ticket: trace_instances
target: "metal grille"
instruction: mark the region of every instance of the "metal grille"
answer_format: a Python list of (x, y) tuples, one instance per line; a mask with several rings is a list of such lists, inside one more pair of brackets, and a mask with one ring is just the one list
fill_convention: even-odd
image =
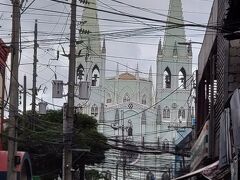
[(219, 135), (220, 121), (220, 116), (224, 109), (224, 91), (225, 93), (224, 84), (224, 69), (225, 51), (225, 41), (222, 35), (223, 34), (219, 34), (217, 41), (218, 45), (217, 53), (218, 55), (216, 64), (217, 66), (216, 76), (218, 84), (217, 89), (217, 97), (214, 109), (215, 115), (215, 135), (217, 136)]

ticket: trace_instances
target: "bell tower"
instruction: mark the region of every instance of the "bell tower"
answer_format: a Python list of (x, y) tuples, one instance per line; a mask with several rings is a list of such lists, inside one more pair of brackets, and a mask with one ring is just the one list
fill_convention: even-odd
[(99, 28), (99, 24), (98, 19), (97, 10), (96, 0), (89, 0), (85, 7), (83, 11), (82, 18), (78, 25), (79, 38), (77, 42), (77, 48), (76, 71), (77, 69), (76, 80), (77, 82), (81, 80), (86, 80), (90, 82), (92, 86), (101, 86), (105, 77), (105, 60), (106, 52), (105, 39), (103, 39), (103, 44), (101, 48), (101, 38)]
[[(103, 90), (105, 78), (105, 72), (106, 50), (106, 45), (105, 38), (101, 38), (99, 27), (98, 17), (97, 10), (97, 4), (96, 0), (88, 0), (88, 2), (83, 10), (81, 22), (79, 20), (77, 29), (79, 34), (79, 38), (76, 43), (76, 51), (77, 55), (76, 62), (76, 84), (78, 84), (82, 81), (87, 81), (91, 87), (90, 90), (90, 98), (87, 104), (85, 103), (83, 112), (92, 115), (98, 119), (99, 118), (100, 110), (104, 101), (104, 92)], [(80, 99), (76, 98), (75, 103), (77, 107), (81, 107), (83, 103)]]
[[(156, 84), (156, 101), (160, 105), (162, 122), (168, 122), (185, 123), (187, 120), (187, 110), (188, 112), (187, 101), (188, 97), (190, 94), (190, 79), (192, 72), (192, 53), (191, 44), (185, 45), (189, 43), (186, 40), (181, 0), (170, 0), (168, 15), (164, 38), (163, 45), (160, 38), (157, 55), (157, 71)], [(169, 95), (171, 94), (169, 97), (163, 100), (161, 100)]]

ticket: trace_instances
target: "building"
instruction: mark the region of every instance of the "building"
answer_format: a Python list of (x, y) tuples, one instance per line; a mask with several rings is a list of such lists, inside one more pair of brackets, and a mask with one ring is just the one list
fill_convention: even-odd
[[(7, 58), (10, 51), (10, 48), (6, 46), (6, 45), (1, 38), (0, 41), (0, 108), (0, 134), (3, 130), (4, 112), (4, 107), (3, 109), (4, 103), (4, 94), (6, 89), (5, 86), (5, 70)], [(0, 150), (3, 150), (2, 141), (2, 137), (0, 137)]]
[[(17, 176), (16, 180), (17, 179), (26, 180), (32, 180), (32, 170), (30, 158), (28, 154), (28, 153), (20, 151), (19, 150), (16, 154), (15, 163), (15, 169)], [(0, 158), (1, 162), (0, 167), (0, 180), (7, 180), (8, 164), (8, 151), (0, 151)]]
[[(176, 179), (188, 179), (195, 175), (195, 179), (206, 179), (210, 178), (227, 180), (228, 179), (239, 179), (238, 162), (239, 141), (238, 126), (239, 117), (235, 114), (239, 114), (238, 97), (238, 90), (240, 86), (240, 81), (239, 77), (240, 73), (240, 48), (239, 23), (240, 17), (237, 10), (240, 6), (239, 0), (214, 0), (209, 20), (202, 47), (199, 54), (198, 66), (197, 101), (196, 112), (197, 110), (196, 138), (195, 143), (192, 148), (191, 173), (178, 178)], [(209, 27), (214, 24), (217, 25), (213, 27)]]
[[(99, 170), (106, 172), (115, 178), (124, 179), (124, 177), (128, 179), (133, 178), (137, 179), (156, 178), (168, 179), (175, 176), (175, 162), (176, 156), (175, 146), (176, 142), (180, 142), (183, 137), (179, 135), (179, 129), (181, 129), (181, 133), (189, 134), (188, 128), (191, 124), (191, 107), (187, 101), (191, 98), (192, 62), (192, 52), (191, 43), (187, 42), (185, 34), (181, 0), (170, 0), (169, 11), (163, 45), (160, 38), (157, 55), (156, 64), (156, 92), (153, 94), (153, 86), (154, 86), (152, 69), (150, 66), (148, 78), (142, 78), (137, 65), (134, 73), (126, 72), (120, 73), (117, 64), (115, 77), (107, 77), (105, 72), (106, 66), (106, 56), (107, 50), (105, 38), (101, 38), (99, 28), (96, 7), (96, 0), (91, 0), (84, 10), (82, 17), (82, 23), (79, 30), (80, 34), (79, 44), (77, 47), (78, 57), (76, 63), (76, 79), (77, 83), (89, 82), (91, 85), (90, 95), (88, 100), (81, 100), (75, 97), (75, 102), (80, 112), (86, 113), (93, 116), (98, 120), (99, 126), (99, 131), (107, 136), (112, 148), (106, 155), (105, 163), (98, 166)], [(179, 155), (177, 160), (182, 161)], [(187, 45), (181, 45), (181, 43), (187, 43)]]

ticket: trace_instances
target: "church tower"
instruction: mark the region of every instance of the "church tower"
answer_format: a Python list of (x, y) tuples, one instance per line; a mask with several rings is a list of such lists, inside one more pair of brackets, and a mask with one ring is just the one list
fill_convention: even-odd
[[(181, 0), (170, 0), (168, 15), (163, 44), (163, 46), (160, 38), (159, 45), (157, 55), (157, 61), (156, 94), (156, 102), (159, 102), (157, 108), (161, 117), (161, 122), (167, 122), (182, 125), (186, 125), (187, 119), (188, 110), (188, 106), (187, 101), (190, 94), (190, 79), (192, 72), (192, 53), (191, 44), (186, 41), (182, 8)], [(162, 123), (157, 123), (160, 127)]]
[(105, 38), (103, 38), (101, 46), (101, 37), (100, 33), (99, 26), (97, 11), (97, 7), (96, 0), (88, 0), (88, 2), (83, 10), (81, 22), (80, 20), (77, 27), (79, 34), (79, 38), (76, 44), (77, 44), (76, 51), (77, 55), (76, 62), (76, 84), (80, 83), (80, 81), (88, 81), (91, 86), (91, 95), (89, 101), (86, 103), (77, 98), (75, 100), (75, 105), (80, 108), (84, 103), (83, 112), (93, 116), (98, 119), (100, 118), (100, 112), (103, 106), (104, 100), (104, 94), (103, 90), (105, 78), (105, 71), (106, 49), (106, 45)]

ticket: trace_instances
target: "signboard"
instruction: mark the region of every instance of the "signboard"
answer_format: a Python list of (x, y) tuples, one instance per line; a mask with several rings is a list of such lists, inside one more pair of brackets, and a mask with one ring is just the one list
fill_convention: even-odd
[(209, 121), (207, 121), (204, 126), (198, 138), (193, 146), (191, 150), (192, 154), (191, 155), (191, 162), (190, 167), (191, 171), (195, 170), (196, 168), (204, 158), (208, 156), (208, 133)]
[(6, 45), (0, 37), (0, 62), (4, 64), (5, 64), (5, 63), (7, 60), (8, 55), (10, 51), (10, 48), (7, 46)]

